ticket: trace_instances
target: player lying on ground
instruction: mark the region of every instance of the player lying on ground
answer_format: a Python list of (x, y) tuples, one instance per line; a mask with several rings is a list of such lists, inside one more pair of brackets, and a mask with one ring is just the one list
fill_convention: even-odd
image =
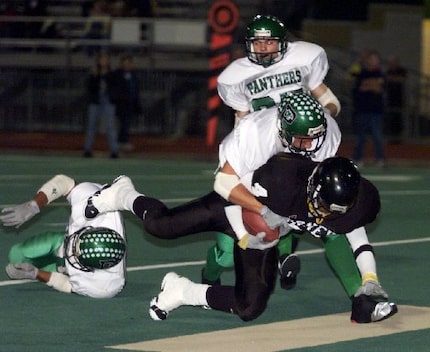
[(42, 186), (32, 200), (13, 207), (3, 208), (0, 219), (4, 226), (11, 226), (18, 227), (40, 212), (40, 209), (60, 197), (65, 196), (71, 208), (68, 226), (66, 232), (45, 232), (29, 238), (11, 247), (9, 254), (9, 263), (6, 267), (6, 272), (11, 279), (25, 279), (38, 280), (59, 291), (67, 293), (74, 293), (95, 298), (110, 298), (121, 292), (125, 284), (125, 272), (126, 268), (125, 257), (126, 246), (123, 222), (120, 212), (110, 212), (94, 219), (85, 219), (84, 210), (88, 197), (102, 188), (100, 184), (86, 182), (76, 185), (73, 179), (64, 175), (56, 175)]
[[(369, 280), (363, 286), (350, 248), (342, 252), (336, 251), (336, 242), (346, 241), (345, 236), (336, 234), (343, 233), (365, 232), (364, 226), (375, 220), (380, 208), (379, 192), (369, 181), (361, 177), (355, 166), (347, 159), (338, 157), (326, 159), (319, 164), (299, 155), (279, 153), (252, 175), (252, 186), (258, 186), (264, 195), (259, 198), (268, 207), (275, 210), (279, 215), (272, 212), (265, 219), (267, 224), (276, 223), (279, 228), (279, 236), (285, 235), (292, 229), (310, 233), (323, 241), (329, 261), (352, 301), (352, 320), (362, 323), (383, 320), (397, 312), (396, 305), (387, 301), (387, 295), (378, 283)], [(102, 213), (119, 210), (129, 210), (142, 220), (146, 231), (158, 238), (171, 239), (207, 231), (220, 231), (235, 238), (234, 257), (236, 280), (235, 286), (198, 284), (172, 273), (167, 274), (163, 280), (161, 293), (151, 301), (150, 314), (154, 320), (165, 320), (168, 313), (182, 305), (193, 305), (208, 306), (214, 309), (237, 314), (244, 321), (253, 320), (263, 313), (276, 282), (278, 254), (276, 246), (278, 240), (268, 242), (263, 240), (261, 233), (254, 236), (247, 233), (240, 218), (229, 216), (231, 223), (226, 214), (231, 206), (241, 212), (240, 207), (232, 205), (214, 192), (180, 206), (169, 209), (159, 200), (137, 192), (131, 180), (125, 176), (121, 176), (110, 186), (90, 197), (85, 211), (87, 217), (93, 218)]]

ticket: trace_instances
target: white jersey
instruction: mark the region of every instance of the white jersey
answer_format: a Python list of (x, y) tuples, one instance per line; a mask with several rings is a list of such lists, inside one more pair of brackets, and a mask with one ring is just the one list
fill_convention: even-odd
[[(290, 152), (288, 148), (283, 145), (279, 137), (277, 124), (278, 122), (278, 115), (276, 106), (271, 108), (259, 111), (249, 114), (223, 140), (220, 144), (219, 149), (219, 167), (222, 167), (227, 161), (239, 177), (242, 178), (266, 163), (269, 158), (279, 152)], [(325, 116), (327, 120), (327, 134), (321, 148), (310, 158), (315, 161), (321, 161), (336, 154), (341, 141), (341, 133), (336, 121), (324, 110)]]
[[(73, 267), (65, 260), (66, 269), (72, 288), (72, 292), (82, 295), (97, 298), (109, 298), (114, 296), (121, 292), (125, 284), (125, 274), (126, 266), (125, 257), (118, 264), (108, 269), (96, 269), (92, 272), (84, 272)], [(84, 214), (88, 198), (102, 187), (100, 184), (85, 182), (74, 187), (67, 197), (67, 199), (71, 206), (71, 214), (67, 231), (67, 235), (70, 235), (86, 226), (110, 228), (118, 232), (125, 239), (125, 234), (122, 216), (119, 212), (110, 212), (99, 215), (93, 219), (87, 219)], [(58, 253), (62, 254), (63, 245)]]
[(288, 48), (282, 60), (267, 67), (253, 63), (246, 57), (235, 60), (225, 68), (218, 78), (218, 94), (226, 105), (238, 111), (255, 111), (279, 104), (283, 93), (296, 90), (311, 91), (318, 87), (324, 80), (329, 68), (326, 52), (322, 47), (308, 42), (298, 41), (288, 43)]

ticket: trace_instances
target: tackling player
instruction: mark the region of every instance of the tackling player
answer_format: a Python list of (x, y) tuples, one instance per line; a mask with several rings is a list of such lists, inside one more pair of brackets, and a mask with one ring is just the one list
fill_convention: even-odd
[(0, 220), (4, 226), (11, 226), (18, 227), (40, 212), (41, 208), (62, 196), (66, 197), (71, 207), (71, 213), (66, 233), (62, 232), (48, 232), (39, 234), (13, 246), (9, 253), (9, 263), (6, 267), (6, 272), (11, 279), (25, 279), (38, 280), (59, 291), (67, 293), (74, 293), (95, 298), (110, 298), (121, 292), (125, 284), (125, 273), (126, 267), (125, 258), (126, 246), (123, 222), (120, 212), (110, 212), (94, 219), (85, 219), (84, 210), (88, 197), (101, 189), (102, 185), (87, 182), (76, 185), (73, 179), (65, 175), (57, 175), (44, 183), (32, 200), (13, 207), (4, 208), (1, 213)]
[[(315, 44), (303, 41), (288, 42), (288, 34), (284, 24), (277, 17), (265, 15), (256, 15), (248, 26), (245, 39), (247, 56), (234, 61), (218, 76), (218, 93), (225, 104), (235, 110), (236, 124), (246, 115), (251, 112), (269, 108), (280, 103), (285, 94), (294, 91), (301, 91), (311, 94), (334, 117), (338, 115), (341, 109), (340, 102), (324, 82), (329, 66), (326, 53), (323, 48)], [(219, 278), (224, 267), (232, 266), (232, 245), (228, 237), (217, 233), (217, 243), (208, 250), (206, 267), (202, 270), (202, 282), (213, 283), (219, 282)], [(291, 243), (290, 239), (283, 239), (278, 247), (281, 253), (279, 267), (281, 287), (288, 289), (295, 287), (297, 273), (300, 268), (300, 262), (298, 257), (294, 255), (290, 256), (297, 242)], [(338, 145), (334, 144), (334, 153), (327, 156), (334, 156), (337, 150)]]
[[(316, 161), (321, 161), (336, 154), (341, 138), (339, 128), (334, 120), (321, 106), (316, 100), (307, 94), (299, 92), (283, 96), (280, 106), (252, 113), (240, 123), (220, 144), (220, 171), (217, 173), (213, 189), (226, 199), (258, 213), (262, 211), (263, 206), (251, 193), (258, 195), (259, 189), (252, 190), (242, 185), (247, 183), (247, 177), (273, 155), (281, 151), (287, 151), (304, 155)], [(339, 247), (343, 247), (345, 251), (351, 246), (357, 261), (357, 265), (363, 277), (363, 283), (370, 281), (378, 282), (375, 260), (372, 247), (369, 243), (366, 233), (360, 232), (353, 234), (348, 234), (335, 244)], [(210, 272), (215, 279), (219, 278), (223, 268), (228, 265), (233, 266), (233, 244), (230, 238), (217, 234), (218, 240), (216, 248), (209, 250), (205, 271), (206, 277)], [(280, 262), (279, 269), (281, 276), (281, 287), (291, 288), (295, 281), (297, 272), (300, 267), (300, 263), (295, 255), (291, 254), (294, 248), (292, 244), (293, 236), (288, 236), (277, 245), (280, 252)], [(213, 283), (207, 281), (202, 283), (215, 284), (220, 283), (213, 279)], [(211, 256), (215, 257), (217, 261), (211, 260)]]
[[(263, 191), (258, 199), (267, 207), (274, 209), (281, 215), (272, 214), (271, 218), (281, 227), (280, 236), (285, 235), (292, 229), (309, 233), (323, 240), (329, 260), (352, 301), (351, 319), (361, 324), (386, 319), (397, 312), (396, 305), (387, 301), (387, 294), (377, 282), (371, 282), (361, 285), (361, 278), (356, 268), (351, 250), (340, 252), (331, 245), (345, 237), (337, 233), (365, 232), (364, 226), (374, 221), (380, 209), (379, 192), (369, 181), (361, 177), (356, 167), (350, 160), (338, 157), (326, 159), (319, 164), (299, 155), (280, 153), (252, 174), (252, 187)], [(118, 210), (132, 211), (143, 223), (146, 231), (158, 238), (171, 239), (208, 231), (220, 231), (235, 238), (234, 257), (236, 279), (234, 286), (198, 284), (170, 272), (164, 277), (159, 295), (151, 301), (150, 314), (154, 320), (165, 320), (168, 313), (182, 305), (208, 306), (214, 309), (236, 314), (244, 321), (253, 320), (263, 313), (276, 281), (278, 254), (276, 246), (278, 241), (264, 242), (259, 235), (253, 236), (248, 234), (243, 225), (230, 223), (226, 211), (231, 205), (216, 193), (212, 192), (188, 203), (169, 209), (160, 200), (138, 193), (129, 177), (120, 176), (111, 185), (90, 197), (85, 212), (86, 216), (93, 218), (102, 213)], [(381, 301), (376, 300), (376, 296), (381, 296)]]

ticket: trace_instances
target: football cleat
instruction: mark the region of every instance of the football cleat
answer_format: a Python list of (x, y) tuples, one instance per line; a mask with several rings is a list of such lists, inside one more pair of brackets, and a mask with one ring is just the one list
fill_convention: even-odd
[(288, 290), (292, 289), (295, 287), (297, 280), (297, 276), (300, 271), (301, 265), (299, 257), (295, 254), (285, 255), (280, 256), (278, 266), (280, 277), (280, 284), (283, 289)]
[(396, 304), (392, 302), (385, 301), (381, 302), (376, 301), (373, 297), (366, 295), (361, 295), (357, 297), (353, 297), (352, 302), (352, 306), (351, 321), (358, 323), (365, 323), (376, 322), (384, 320), (391, 317), (398, 312), (398, 308)]
[(390, 317), (398, 312), (398, 310), (397, 305), (393, 302), (381, 302), (377, 303), (371, 315), (371, 320), (372, 322), (376, 322), (384, 320)]
[(89, 197), (85, 211), (86, 218), (95, 218), (99, 213), (103, 213), (111, 211), (130, 210), (127, 205), (127, 198), (137, 193), (131, 180), (129, 177), (122, 175), (116, 178), (111, 185), (106, 186)]
[(161, 292), (155, 297), (151, 300), (149, 312), (150, 316), (153, 320), (163, 320), (167, 319), (168, 314), (173, 310), (184, 304), (184, 293), (187, 288), (191, 282), (190, 280), (177, 274), (173, 272), (168, 272), (164, 277), (162, 281), (161, 288)]

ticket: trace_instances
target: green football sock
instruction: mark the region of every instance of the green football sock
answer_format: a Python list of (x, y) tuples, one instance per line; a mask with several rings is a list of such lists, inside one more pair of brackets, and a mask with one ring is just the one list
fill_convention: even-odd
[(215, 245), (209, 248), (208, 253), (207, 251), (206, 265), (203, 271), (203, 274), (206, 279), (210, 281), (215, 281), (219, 279), (224, 269), (227, 268), (233, 267), (234, 263), (233, 254), (234, 243), (234, 239), (229, 236), (222, 233), (217, 233), (217, 241)]
[(323, 239), (325, 247), (326, 256), (332, 268), (338, 277), (349, 297), (352, 297), (361, 285), (361, 278), (354, 258), (353, 253), (345, 235), (331, 235)]
[(278, 250), (279, 256), (286, 255), (288, 255), (295, 252), (296, 249), (298, 244), (299, 238), (301, 236), (300, 232), (291, 231), (285, 236), (281, 237), (277, 246)]

